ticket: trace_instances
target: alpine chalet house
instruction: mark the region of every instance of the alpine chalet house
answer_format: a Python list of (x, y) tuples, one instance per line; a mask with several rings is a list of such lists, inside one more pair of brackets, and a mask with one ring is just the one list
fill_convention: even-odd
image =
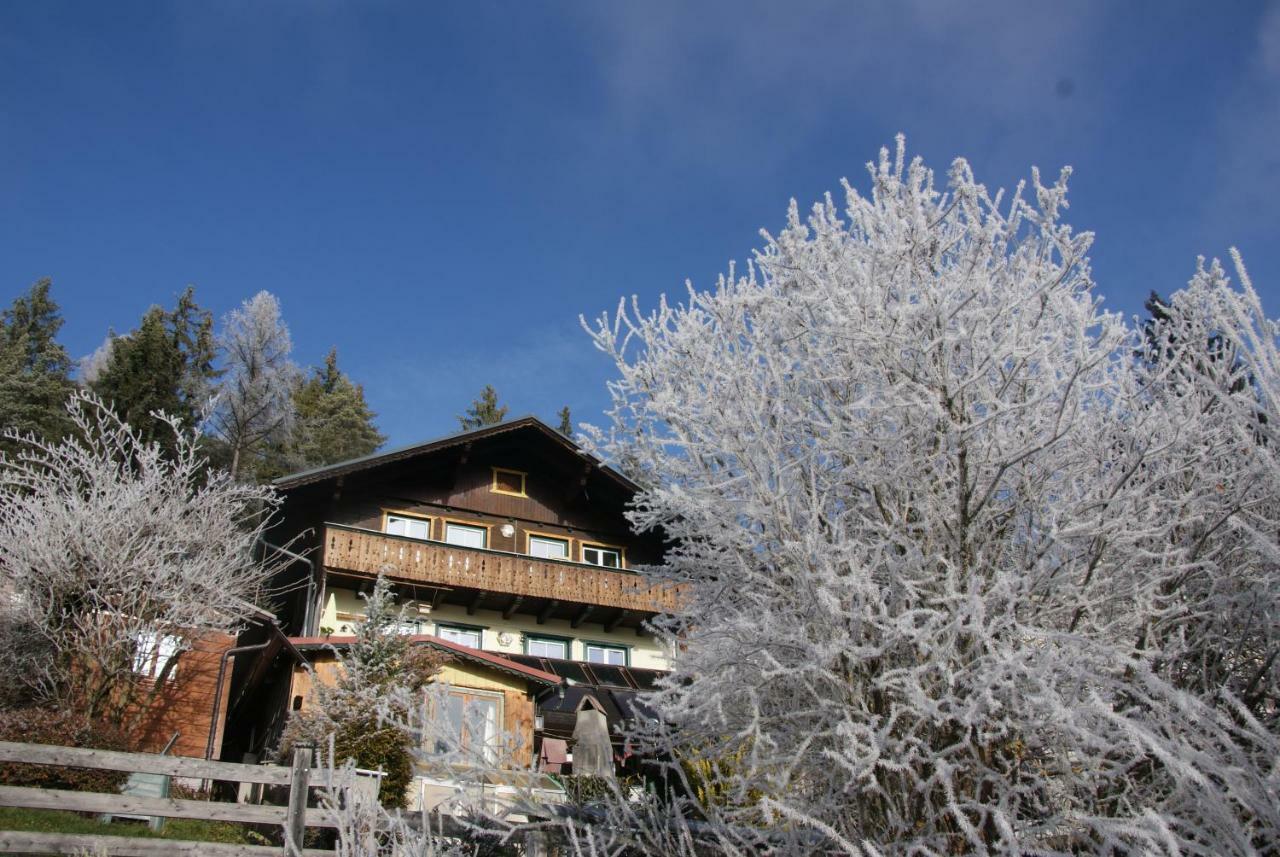
[(481, 709), (487, 722), (505, 725), (529, 749), (522, 760), (550, 773), (571, 770), (574, 728), (582, 708), (602, 713), (611, 727), (634, 715), (635, 692), (649, 687), (668, 665), (667, 654), (644, 627), (648, 619), (677, 608), (675, 590), (650, 583), (631, 568), (661, 560), (664, 546), (661, 536), (633, 534), (623, 513), (637, 486), (534, 417), (526, 417), (285, 477), (275, 483), (285, 499), (271, 541), (298, 556), (274, 583), (281, 599), (273, 606), (288, 641), (284, 646), (242, 638), (241, 644), (264, 647), (235, 666), (223, 759), (265, 754), (277, 740), (287, 712), (307, 705), (309, 684), (330, 646), (344, 644), (363, 617), (364, 599), (380, 571), (394, 583), (398, 604), (406, 607), (404, 631), (454, 658), (441, 678), (457, 689), (461, 705)]

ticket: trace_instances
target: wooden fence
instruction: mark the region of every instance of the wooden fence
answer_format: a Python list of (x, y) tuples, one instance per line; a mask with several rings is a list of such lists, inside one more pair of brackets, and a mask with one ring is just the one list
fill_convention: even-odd
[[(66, 766), (289, 787), (288, 807), (85, 792), (15, 786), (0, 786), (0, 806), (23, 808), (281, 825), (287, 843), (302, 843), (305, 827), (337, 827), (336, 815), (327, 809), (307, 807), (310, 786), (349, 789), (353, 786), (344, 773), (324, 771), (319, 781), (312, 781), (311, 750), (296, 749), (291, 767), (249, 765), (170, 756), (7, 742), (0, 742), (0, 762)], [(0, 831), (0, 853), (47, 854), (135, 855), (139, 857), (175, 857), (179, 855), (208, 855), (212, 857), (247, 857), (251, 855), (332, 857), (333, 851), (103, 835)]]

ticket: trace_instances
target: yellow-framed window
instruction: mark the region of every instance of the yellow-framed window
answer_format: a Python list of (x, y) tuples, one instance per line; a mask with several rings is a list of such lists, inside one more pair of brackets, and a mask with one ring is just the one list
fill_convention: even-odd
[(492, 467), (492, 480), (490, 489), (492, 493), (504, 494), (510, 496), (527, 497), (526, 488), (527, 472), (498, 467)]

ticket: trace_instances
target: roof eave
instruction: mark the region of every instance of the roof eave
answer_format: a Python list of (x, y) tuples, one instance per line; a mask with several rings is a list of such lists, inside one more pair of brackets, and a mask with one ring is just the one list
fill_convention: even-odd
[(272, 481), (272, 486), (285, 491), (317, 483), (391, 463), (439, 451), (462, 444), (526, 428), (539, 430), (550, 439), (558, 442), (574, 454), (590, 461), (602, 472), (633, 492), (638, 491), (638, 486), (625, 476), (583, 450), (573, 441), (532, 415), (526, 415), (515, 419), (377, 453), (283, 476)]

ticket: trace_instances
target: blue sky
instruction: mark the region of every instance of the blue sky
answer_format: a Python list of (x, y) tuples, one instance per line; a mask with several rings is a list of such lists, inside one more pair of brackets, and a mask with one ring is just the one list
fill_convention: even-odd
[(988, 186), (1010, 186), (1037, 165), (1054, 175), (1063, 163), (1075, 167), (1069, 223), (1096, 232), (1093, 273), (1108, 307), (1134, 315), (1148, 290), (1172, 291), (1185, 282), (1197, 258), (1239, 246), (1272, 316), (1280, 316), (1280, 3), (711, 3), (523, 3), (309, 2), (7, 3), (0, 6), (0, 298), (6, 304), (38, 277), (50, 276), (67, 320), (62, 339), (74, 356), (90, 353), (111, 327), (128, 331), (151, 303), (169, 304), (188, 282), (219, 316), (261, 288), (280, 296), (301, 363), (316, 363), (331, 345), (366, 392), (393, 444), (453, 431), (457, 415), (485, 383), (493, 383), (513, 412), (551, 418), (567, 402), (578, 420), (599, 422), (611, 369), (577, 325), (633, 293), (646, 305), (690, 279), (701, 288), (760, 244), (759, 228), (777, 230), (792, 196), (805, 207), (846, 177), (865, 188), (864, 164), (898, 132), (938, 171), (963, 154)]

